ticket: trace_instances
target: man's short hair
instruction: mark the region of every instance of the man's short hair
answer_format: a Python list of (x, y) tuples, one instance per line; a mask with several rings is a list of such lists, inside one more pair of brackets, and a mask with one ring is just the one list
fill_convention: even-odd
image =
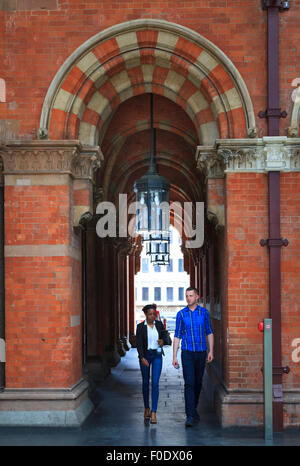
[(193, 287), (189, 287), (186, 289), (186, 293), (188, 291), (194, 291), (198, 296), (199, 294), (199, 292), (197, 288)]

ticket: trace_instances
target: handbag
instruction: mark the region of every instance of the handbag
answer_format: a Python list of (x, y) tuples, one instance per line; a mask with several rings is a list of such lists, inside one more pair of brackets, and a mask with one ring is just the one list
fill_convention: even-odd
[(168, 331), (166, 330), (165, 329), (162, 333), (162, 336), (164, 341), (164, 345), (170, 345), (171, 347), (172, 343), (172, 340), (170, 335)]

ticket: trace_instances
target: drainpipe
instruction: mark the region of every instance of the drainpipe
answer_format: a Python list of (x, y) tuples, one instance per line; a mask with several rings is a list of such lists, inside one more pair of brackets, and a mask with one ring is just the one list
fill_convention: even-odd
[[(4, 283), (4, 178), (1, 172), (1, 162), (0, 165), (0, 345), (3, 349), (5, 339), (5, 306)], [(4, 389), (5, 385), (5, 363), (3, 360), (0, 364), (0, 390)], [(3, 357), (5, 353), (4, 348), (3, 350)], [(0, 355), (2, 352), (0, 350)]]
[[(270, 171), (268, 175), (269, 197), (269, 239), (265, 240), (261, 240), (260, 245), (269, 247), (269, 286), (270, 318), (272, 319), (273, 331), (272, 353), (273, 363), (273, 428), (274, 432), (283, 432), (283, 403), (282, 380), (282, 373), (288, 371), (288, 368), (282, 368), (281, 337), (281, 246), (287, 246), (288, 241), (281, 238), (280, 233), (280, 171)], [(259, 118), (267, 118), (268, 124), (268, 136), (279, 136), (279, 119), (287, 116), (286, 112), (281, 110), (279, 106), (279, 12), (289, 9), (289, 1), (269, 0), (262, 0), (262, 6), (263, 10), (267, 10), (268, 24), (268, 109), (264, 112), (259, 112)]]

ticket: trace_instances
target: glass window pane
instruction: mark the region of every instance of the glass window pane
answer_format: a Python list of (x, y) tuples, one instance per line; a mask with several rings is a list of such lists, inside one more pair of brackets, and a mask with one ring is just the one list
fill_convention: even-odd
[(143, 287), (142, 290), (142, 300), (144, 301), (148, 301), (149, 299), (149, 288), (147, 287)]
[(167, 267), (167, 272), (173, 272), (173, 259), (170, 258), (170, 262), (168, 266)]
[(154, 290), (154, 300), (157, 301), (161, 301), (161, 288), (159, 287), (155, 287)]
[(183, 272), (184, 271), (183, 266), (183, 259), (178, 259), (178, 270), (179, 272)]
[(179, 287), (178, 290), (178, 297), (179, 301), (183, 301), (184, 299), (184, 289), (183, 287)]
[(142, 272), (145, 273), (149, 272), (149, 262), (148, 258), (143, 258), (142, 261)]
[(167, 287), (167, 301), (173, 301), (173, 288), (171, 287)]

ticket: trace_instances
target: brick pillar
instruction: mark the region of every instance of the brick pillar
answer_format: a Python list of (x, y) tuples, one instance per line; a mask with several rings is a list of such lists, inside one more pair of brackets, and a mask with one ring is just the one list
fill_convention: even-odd
[[(92, 406), (87, 397), (87, 382), (82, 379), (82, 346), (81, 245), (80, 236), (73, 231), (80, 217), (78, 213), (92, 209), (90, 194), (94, 168), (100, 165), (100, 153), (98, 148), (90, 148), (89, 153), (76, 141), (33, 141), (8, 144), (2, 151), (5, 181), (5, 295), (6, 389), (0, 396), (0, 424), (78, 425), (90, 411)], [(20, 398), (24, 401), (20, 412)]]
[[(260, 240), (268, 238), (268, 171), (290, 172), (281, 174), (281, 186), (286, 189), (285, 180), (292, 172), (300, 172), (299, 139), (289, 140), (283, 137), (252, 140), (218, 140), (209, 155), (209, 147), (198, 148), (198, 166), (209, 174), (211, 169), (219, 172), (224, 171), (225, 177), (224, 191), (225, 209), (224, 218), (215, 201), (212, 217), (216, 217), (216, 224), (224, 219), (225, 231), (223, 258), (224, 262), (223, 283), (221, 287), (225, 295), (222, 301), (221, 315), (224, 355), (222, 381), (219, 374), (213, 373), (212, 377), (216, 386), (216, 408), (223, 426), (252, 425), (263, 425), (263, 378), (261, 370), (263, 362), (263, 335), (257, 331), (257, 325), (260, 320), (269, 317), (269, 267), (268, 248), (261, 247)], [(286, 424), (296, 424), (297, 417), (292, 419), (291, 413), (296, 411), (300, 405), (299, 388), (296, 381), (298, 371), (295, 366), (293, 375), (283, 375), (284, 384), (290, 377), (289, 390), (284, 393), (283, 401)], [(284, 208), (293, 210), (300, 192), (295, 183), (284, 191)], [(284, 314), (283, 322), (288, 322), (292, 315), (293, 327), (299, 325), (299, 318), (288, 308), (281, 307)], [(293, 251), (294, 264), (298, 264), (297, 248), (289, 244), (288, 248), (282, 250), (282, 258), (288, 257), (290, 246)], [(209, 194), (209, 199), (217, 200), (216, 192), (219, 185), (211, 181), (209, 189), (215, 191)], [(282, 325), (281, 336), (282, 342), (289, 338), (290, 331)], [(289, 299), (299, 303), (299, 295), (294, 288), (290, 293)], [(283, 359), (287, 361), (291, 352), (286, 344)], [(291, 235), (291, 229), (284, 229)], [(218, 200), (222, 203), (222, 195)]]

